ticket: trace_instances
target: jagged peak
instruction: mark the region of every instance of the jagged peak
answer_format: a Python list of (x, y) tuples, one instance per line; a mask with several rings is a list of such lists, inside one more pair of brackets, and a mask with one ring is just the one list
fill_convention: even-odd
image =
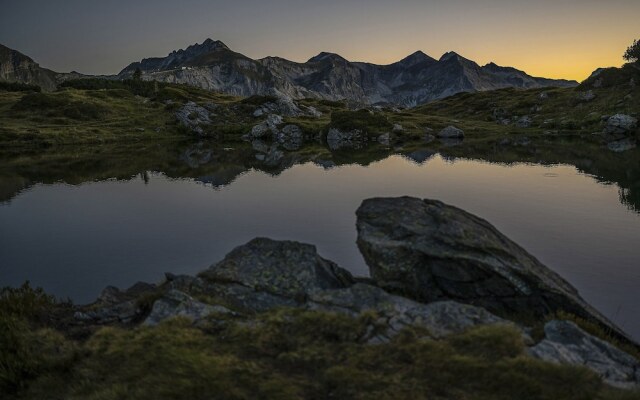
[(498, 65), (497, 64), (493, 62), (489, 62), (489, 63), (481, 67), (484, 69), (495, 72), (500, 72), (498, 71), (507, 72), (520, 72), (524, 73), (524, 72), (512, 67), (505, 67)]
[(430, 61), (437, 61), (420, 50), (419, 50), (406, 57), (399, 61), (398, 64), (401, 64), (405, 66), (410, 66), (418, 64), (423, 62)]
[(317, 55), (309, 59), (307, 62), (316, 62), (326, 60), (345, 60), (344, 58), (337, 54), (328, 52), (322, 52)]
[(200, 44), (196, 43), (190, 46), (185, 49), (181, 49), (173, 52), (170, 54), (193, 53), (204, 53), (223, 49), (225, 50), (229, 50), (229, 47), (221, 41), (208, 38)]
[(453, 51), (451, 51), (442, 55), (439, 61), (448, 61), (454, 59), (465, 59), (457, 53)]

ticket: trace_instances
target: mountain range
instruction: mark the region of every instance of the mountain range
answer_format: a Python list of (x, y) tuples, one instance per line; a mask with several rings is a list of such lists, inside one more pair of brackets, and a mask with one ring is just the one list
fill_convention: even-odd
[[(165, 57), (147, 58), (129, 65), (116, 76), (107, 77), (111, 79), (130, 79), (138, 68), (142, 73), (142, 79), (191, 85), (206, 89), (240, 96), (261, 95), (285, 96), (296, 99), (312, 97), (330, 100), (346, 100), (362, 104), (391, 104), (411, 107), (462, 92), (484, 91), (510, 87), (523, 88), (534, 88), (554, 86), (564, 87), (578, 85), (575, 81), (550, 79), (533, 77), (515, 68), (503, 67), (492, 63), (482, 66), (453, 52), (448, 52), (437, 60), (419, 51), (393, 64), (379, 65), (362, 62), (352, 62), (334, 53), (323, 52), (303, 63), (291, 61), (277, 57), (253, 59), (232, 50), (222, 42), (208, 39), (202, 43), (172, 52)], [(76, 73), (60, 74), (41, 68), (29, 58), (15, 51), (2, 47), (0, 51), (0, 80), (13, 80), (38, 84), (48, 89), (57, 82), (72, 78), (87, 77)], [(6, 50), (11, 52), (12, 56), (5, 57)]]

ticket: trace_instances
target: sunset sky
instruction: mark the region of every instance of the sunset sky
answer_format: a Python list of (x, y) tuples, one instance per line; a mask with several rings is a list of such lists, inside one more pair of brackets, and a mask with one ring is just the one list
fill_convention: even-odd
[(492, 61), (500, 65), (516, 67), (536, 76), (582, 80), (598, 67), (621, 65), (624, 49), (635, 39), (640, 38), (640, 0), (449, 0), (363, 1), (335, 0), (312, 1), (300, 0), (239, 0), (235, 1), (201, 0), (113, 0), (109, 1), (69, 0), (62, 2), (47, 0), (0, 0), (0, 43), (29, 55), (43, 66), (62, 72), (73, 70), (94, 74), (114, 74), (130, 63), (145, 57), (160, 56), (208, 38), (221, 40), (234, 50), (253, 58), (279, 56), (296, 61), (304, 61), (322, 51), (335, 52), (352, 61), (366, 61), (381, 64), (394, 62), (419, 49), (436, 58), (451, 49), (483, 65)]

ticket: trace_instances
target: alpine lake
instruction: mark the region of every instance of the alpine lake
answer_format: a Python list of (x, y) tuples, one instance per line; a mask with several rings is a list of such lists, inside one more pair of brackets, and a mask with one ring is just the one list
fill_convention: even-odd
[(0, 286), (18, 286), (27, 280), (58, 297), (82, 304), (93, 301), (108, 284), (125, 288), (139, 281), (160, 282), (165, 272), (195, 274), (224, 257), (232, 249), (255, 237), (294, 240), (316, 245), (320, 254), (361, 277), (369, 271), (356, 246), (355, 211), (365, 198), (406, 195), (440, 200), (482, 217), (574, 285), (584, 298), (636, 339), (640, 339), (640, 165), (640, 149), (619, 154), (604, 150), (570, 154), (552, 149), (498, 149), (480, 154), (455, 146), (436, 152), (422, 142), (393, 147), (377, 145), (332, 152), (318, 144), (288, 153), (275, 165), (268, 165), (247, 142), (226, 144), (190, 140), (129, 146), (75, 146), (2, 156), (0, 164)]

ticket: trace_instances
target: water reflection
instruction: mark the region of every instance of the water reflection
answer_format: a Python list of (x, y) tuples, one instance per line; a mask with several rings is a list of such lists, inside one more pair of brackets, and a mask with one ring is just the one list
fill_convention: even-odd
[(320, 146), (285, 153), (277, 166), (267, 166), (255, 157), (255, 150), (248, 144), (224, 145), (188, 142), (127, 148), (109, 147), (79, 148), (2, 158), (0, 189), (6, 203), (0, 206), (0, 285), (17, 285), (28, 279), (52, 292), (82, 302), (93, 299), (108, 284), (126, 287), (139, 280), (154, 281), (161, 279), (163, 272), (194, 273), (223, 257), (230, 249), (257, 236), (297, 240), (316, 244), (322, 254), (361, 276), (368, 271), (355, 245), (355, 209), (367, 197), (409, 195), (439, 199), (486, 218), (506, 234), (578, 287), (585, 298), (624, 328), (640, 339), (640, 320), (636, 317), (640, 279), (640, 249), (636, 243), (640, 233), (640, 216), (626, 208), (640, 210), (640, 165), (636, 154), (592, 154), (591, 159), (577, 152), (564, 156), (565, 165), (544, 166), (559, 161), (562, 156), (548, 149), (534, 153), (474, 152), (439, 154), (418, 145), (394, 149), (378, 147), (332, 153)]
[[(0, 154), (0, 202), (8, 201), (22, 191), (37, 183), (53, 183), (60, 182), (75, 184), (111, 179), (128, 179), (148, 171), (162, 172), (172, 178), (189, 178), (218, 187), (231, 184), (237, 177), (250, 170), (260, 170), (272, 175), (277, 175), (297, 164), (312, 162), (327, 169), (345, 165), (358, 165), (365, 166), (395, 154), (399, 155), (419, 164), (424, 163), (437, 153), (432, 149), (424, 147), (424, 143), (407, 143), (401, 148), (369, 146), (359, 150), (349, 149), (331, 152), (323, 146), (310, 146), (294, 151), (285, 151), (275, 164), (256, 158), (257, 153), (251, 145), (243, 142), (228, 144), (197, 141), (129, 145), (71, 146), (38, 151), (31, 154), (22, 152), (16, 155)], [(508, 165), (523, 163), (530, 163), (542, 165), (570, 164), (604, 184), (614, 183), (619, 189), (619, 200), (631, 209), (640, 212), (640, 150), (618, 154), (587, 146), (572, 148), (550, 146), (546, 147), (532, 147), (501, 148), (490, 150), (465, 147), (453, 148), (440, 148), (439, 154), (448, 159), (462, 158)]]

